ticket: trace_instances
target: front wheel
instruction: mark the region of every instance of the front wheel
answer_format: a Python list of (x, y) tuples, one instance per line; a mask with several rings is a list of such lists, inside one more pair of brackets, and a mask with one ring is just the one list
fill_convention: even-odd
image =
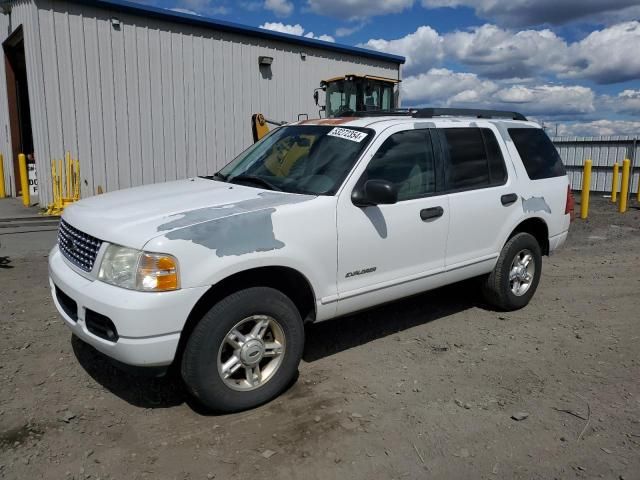
[(192, 394), (206, 407), (221, 412), (235, 412), (255, 407), (272, 399), (281, 393), (294, 379), (302, 355), (304, 343), (304, 328), (299, 312), (291, 300), (278, 290), (265, 287), (254, 287), (234, 293), (214, 305), (200, 321), (191, 334), (185, 348), (181, 367), (183, 380)]
[(501, 310), (508, 311), (520, 309), (527, 305), (537, 289), (541, 274), (542, 266), (542, 256), (541, 249), (535, 237), (528, 233), (523, 232), (515, 235), (509, 239), (503, 248), (493, 271), (486, 279), (483, 286), (484, 299), (493, 306)]

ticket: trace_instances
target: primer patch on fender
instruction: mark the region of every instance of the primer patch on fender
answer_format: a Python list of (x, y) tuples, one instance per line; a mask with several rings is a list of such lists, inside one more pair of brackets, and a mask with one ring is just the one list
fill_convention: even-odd
[(551, 214), (552, 212), (544, 197), (531, 197), (527, 199), (521, 197), (522, 201), (522, 205), (524, 213), (532, 213), (540, 211), (544, 211)]
[(224, 217), (172, 231), (164, 235), (170, 240), (187, 240), (215, 251), (218, 258), (231, 255), (236, 256), (254, 252), (263, 252), (283, 248), (285, 244), (281, 241), (275, 238), (272, 215), (276, 211), (275, 207), (262, 210)]
[(367, 137), (367, 133), (366, 133), (351, 129), (339, 127), (335, 127), (326, 135), (344, 139), (359, 143)]

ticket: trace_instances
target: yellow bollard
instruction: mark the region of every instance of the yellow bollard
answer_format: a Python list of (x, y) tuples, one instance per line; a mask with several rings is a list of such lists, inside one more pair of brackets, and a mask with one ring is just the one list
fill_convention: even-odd
[(4, 169), (4, 158), (2, 154), (0, 154), (0, 198), (5, 198), (6, 194), (5, 190)]
[(75, 159), (75, 178), (74, 201), (76, 201), (80, 200), (80, 164), (79, 159)]
[(617, 201), (618, 185), (619, 169), (619, 165), (616, 161), (613, 166), (612, 186), (611, 199), (612, 203), (616, 203)]
[(622, 213), (626, 212), (627, 208), (627, 201), (629, 185), (630, 163), (630, 159), (626, 159), (623, 161), (622, 176), (622, 180), (621, 185), (619, 207), (619, 212)]
[(589, 159), (587, 159), (584, 164), (584, 169), (582, 182), (581, 203), (581, 219), (586, 219), (588, 216), (589, 202), (589, 198), (591, 182), (591, 177), (592, 161)]
[(71, 169), (72, 169), (71, 156), (70, 152), (66, 152), (65, 158), (66, 188), (66, 193), (65, 197), (68, 199), (72, 197), (72, 191), (71, 184), (72, 180)]
[(23, 205), (27, 207), (30, 206), (30, 196), (28, 179), (28, 175), (26, 161), (26, 156), (23, 154), (19, 154), (18, 157), (19, 163), (19, 167), (21, 186), (21, 192), (23, 203)]

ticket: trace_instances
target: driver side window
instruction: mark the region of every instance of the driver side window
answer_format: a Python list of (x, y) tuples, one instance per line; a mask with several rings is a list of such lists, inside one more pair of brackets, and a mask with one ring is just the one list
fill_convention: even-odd
[(407, 200), (422, 197), (435, 192), (435, 166), (429, 131), (425, 129), (417, 129), (398, 132), (390, 136), (381, 146), (369, 163), (360, 181), (361, 185), (368, 180), (376, 179), (381, 180), (386, 180), (395, 184), (398, 190), (398, 201)]

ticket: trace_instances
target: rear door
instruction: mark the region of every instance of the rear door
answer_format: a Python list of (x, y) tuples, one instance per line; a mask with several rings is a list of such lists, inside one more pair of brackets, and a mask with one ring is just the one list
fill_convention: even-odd
[(446, 253), (446, 269), (461, 267), (489, 260), (496, 257), (501, 247), (500, 243), (505, 223), (510, 223), (523, 212), (518, 206), (519, 202), (518, 192), (515, 190), (511, 162), (505, 162), (500, 146), (501, 138), (488, 126), (483, 128), (469, 127), (436, 128), (442, 162), (445, 189), (449, 196), (450, 224)]

